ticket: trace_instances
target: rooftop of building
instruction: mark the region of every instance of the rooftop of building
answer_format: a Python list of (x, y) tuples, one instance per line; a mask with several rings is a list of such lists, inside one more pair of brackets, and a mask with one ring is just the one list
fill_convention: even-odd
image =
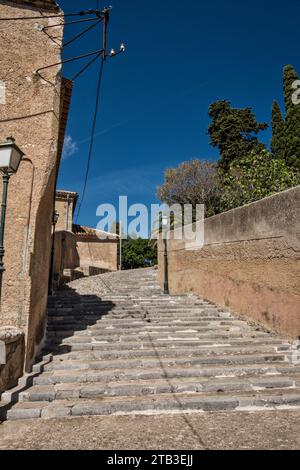
[(63, 190), (57, 190), (56, 193), (56, 197), (59, 198), (68, 198), (68, 197), (73, 199), (78, 198), (78, 193), (73, 191)]
[(112, 233), (103, 231), (88, 227), (79, 225), (77, 224), (73, 224), (72, 231), (77, 235), (81, 237), (88, 238), (94, 238), (110, 240), (117, 240), (119, 239), (119, 235)]

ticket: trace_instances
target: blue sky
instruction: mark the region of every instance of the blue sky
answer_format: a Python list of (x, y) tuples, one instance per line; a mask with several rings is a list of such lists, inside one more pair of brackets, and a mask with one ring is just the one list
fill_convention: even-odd
[[(109, 0), (113, 7), (109, 26), (108, 45), (117, 49), (123, 40), (127, 47), (126, 53), (106, 62), (102, 86), (101, 102), (87, 191), (78, 222), (95, 227), (97, 223), (96, 208), (101, 203), (117, 204), (118, 195), (127, 195), (130, 203), (144, 203), (148, 205), (157, 202), (155, 195), (157, 186), (162, 183), (164, 170), (190, 158), (217, 159), (218, 151), (210, 146), (206, 132), (209, 124), (208, 105), (218, 99), (229, 99), (235, 107), (251, 106), (259, 120), (270, 123), (272, 100), (277, 99), (283, 107), (282, 84), (282, 67), (291, 62), (300, 74), (300, 31), (299, 26), (300, 0), (252, 0), (251, 4), (237, 0), (184, 1), (162, 0), (157, 3), (146, 0)], [(95, 99), (97, 68), (96, 63), (75, 82), (67, 132), (68, 143), (60, 171), (58, 188), (76, 191), (81, 195), (88, 153)], [(65, 49), (65, 58), (98, 49), (101, 41), (99, 31), (94, 31)], [(58, 0), (66, 14), (96, 7), (96, 0)], [(64, 67), (64, 75), (69, 78), (85, 63), (79, 62)], [(83, 26), (66, 27), (66, 40), (82, 30)], [(270, 130), (259, 135), (269, 146)]]

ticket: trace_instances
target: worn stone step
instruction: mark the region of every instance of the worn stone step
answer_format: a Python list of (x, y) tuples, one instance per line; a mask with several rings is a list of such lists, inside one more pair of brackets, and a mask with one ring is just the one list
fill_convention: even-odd
[(231, 411), (239, 409), (250, 409), (254, 407), (272, 408), (276, 408), (284, 406), (299, 407), (300, 403), (300, 393), (286, 394), (281, 395), (267, 394), (259, 394), (254, 396), (228, 397), (211, 394), (208, 396), (196, 394), (174, 394), (154, 395), (150, 397), (139, 397), (135, 396), (121, 399), (115, 398), (103, 398), (100, 400), (91, 400), (87, 401), (81, 400), (57, 400), (50, 404), (46, 402), (37, 402), (19, 403), (7, 412), (7, 418), (13, 420), (19, 419), (46, 418), (46, 419), (70, 416), (83, 416), (138, 413), (172, 412), (195, 411)]
[(129, 313), (127, 318), (124, 318), (124, 312), (118, 316), (113, 314), (109, 314), (104, 316), (100, 316), (93, 314), (89, 315), (71, 315), (63, 316), (59, 315), (54, 317), (48, 317), (48, 326), (53, 327), (58, 327), (66, 325), (78, 325), (89, 324), (93, 325), (97, 324), (107, 326), (113, 325), (126, 326), (137, 325), (144, 326), (148, 323), (155, 325), (165, 326), (169, 327), (178, 325), (189, 326), (202, 326), (208, 324), (215, 326), (219, 324), (228, 325), (242, 325), (246, 326), (243, 321), (232, 318), (223, 318), (219, 316), (202, 316), (194, 318), (170, 316), (165, 318), (156, 316), (148, 316), (145, 312), (141, 312), (137, 315), (133, 315)]
[(119, 360), (83, 361), (84, 360), (76, 361), (70, 361), (52, 362), (44, 367), (44, 371), (73, 370), (98, 370), (130, 368), (144, 368), (146, 369), (159, 367), (166, 368), (180, 366), (214, 365), (251, 364), (273, 364), (288, 362), (285, 355), (277, 354), (267, 355), (264, 354), (260, 355), (252, 355), (240, 356), (236, 355), (216, 356), (211, 357), (206, 355), (195, 357), (181, 357), (183, 356), (163, 358), (159, 357), (135, 359), (136, 358), (124, 358)]
[[(147, 324), (134, 329), (137, 336), (142, 337), (148, 334), (152, 337), (167, 337), (171, 336), (183, 338), (197, 337), (203, 334), (215, 334), (216, 330), (220, 333), (237, 333), (250, 331), (250, 328), (241, 327), (240, 325), (218, 325), (217, 328), (211, 325), (205, 326), (198, 326), (191, 328), (179, 326), (167, 327), (160, 326), (160, 325)], [(52, 329), (48, 330), (48, 338), (58, 337), (59, 338), (73, 337), (84, 338), (92, 337), (96, 339), (101, 338), (108, 335), (120, 338), (132, 336), (132, 328), (120, 328), (112, 326), (104, 327), (100, 324), (96, 324), (80, 330)]]
[(52, 362), (44, 363), (31, 378), (30, 386), (15, 392), (23, 402), (19, 403), (10, 410), (10, 418), (40, 416), (44, 418), (119, 413), (155, 413), (184, 411), (254, 409), (258, 406), (267, 407), (300, 406), (300, 367), (291, 363), (291, 343), (268, 333), (261, 328), (247, 323), (229, 312), (193, 295), (168, 296), (161, 293), (156, 278), (158, 272), (150, 269), (109, 275), (105, 295), (95, 295), (103, 289), (95, 289), (95, 294), (89, 285), (102, 280), (101, 276), (77, 284), (81, 289), (77, 292), (68, 288), (49, 299), (48, 322), (48, 336), (44, 352), (51, 352)]
[[(193, 345), (197, 341), (208, 339), (233, 338), (241, 338), (252, 332), (248, 330), (242, 330), (239, 328), (222, 328), (214, 329), (204, 328), (203, 330), (199, 330), (196, 332), (188, 332), (186, 333), (174, 331), (149, 331), (145, 330), (134, 332), (125, 330), (119, 333), (112, 330), (83, 330), (80, 332), (75, 332), (71, 330), (62, 334), (59, 332), (54, 332), (54, 335), (49, 334), (48, 338), (54, 341), (60, 341), (65, 344), (69, 343), (71, 344), (77, 342), (88, 343), (92, 341), (96, 342), (109, 341), (107, 342), (138, 341), (142, 341), (144, 340), (157, 342), (166, 341), (191, 341)], [(264, 338), (265, 334), (257, 331), (255, 335), (256, 338), (260, 337)]]
[(227, 322), (228, 325), (232, 322), (239, 324), (239, 322), (233, 319), (224, 319), (220, 317), (191, 317), (171, 316), (163, 318), (158, 316), (149, 316), (143, 312), (137, 315), (128, 313), (123, 313), (119, 315), (108, 314), (104, 316), (94, 315), (82, 315), (75, 318), (72, 316), (64, 318), (60, 316), (53, 322), (51, 318), (48, 319), (49, 326), (55, 325), (61, 323), (68, 323), (72, 325), (80, 324), (86, 324), (91, 323), (91, 325), (106, 323), (107, 324), (120, 324), (120, 325), (128, 323), (139, 322), (154, 324), (158, 324), (162, 323), (162, 325), (172, 324), (176, 325), (187, 324), (196, 324), (200, 325), (209, 322)]
[[(210, 347), (194, 348), (184, 349), (186, 348), (174, 348), (168, 349), (164, 348), (154, 349), (144, 349), (133, 350), (129, 349), (123, 350), (116, 349), (108, 351), (107, 350), (99, 351), (85, 351), (67, 353), (62, 355), (57, 355), (53, 357), (53, 362), (57, 362), (75, 360), (86, 360), (115, 359), (126, 358), (124, 359), (147, 357), (170, 357), (185, 356), (189, 357), (198, 356), (205, 354), (209, 356), (232, 355), (273, 354), (283, 351), (278, 351), (276, 346), (270, 345), (271, 346), (259, 345), (258, 346), (240, 347), (242, 346), (233, 347), (229, 346), (221, 348), (221, 347), (214, 348)], [(288, 344), (285, 355), (290, 355), (290, 347)]]
[(42, 385), (62, 383), (95, 382), (109, 382), (123, 380), (153, 380), (166, 378), (205, 377), (213, 377), (222, 378), (246, 376), (252, 375), (261, 376), (283, 376), (300, 374), (300, 366), (292, 366), (288, 364), (273, 364), (267, 365), (263, 364), (251, 365), (244, 364), (244, 365), (219, 366), (203, 365), (200, 367), (171, 367), (164, 368), (160, 367), (147, 369), (129, 369), (113, 370), (109, 369), (100, 371), (92, 370), (63, 370), (51, 372), (45, 372), (32, 380), (35, 385)]
[(101, 319), (105, 320), (122, 319), (126, 318), (129, 320), (133, 318), (139, 319), (143, 318), (147, 318), (159, 321), (163, 321), (167, 322), (173, 320), (192, 321), (196, 322), (198, 320), (210, 321), (211, 318), (218, 320), (234, 320), (234, 318), (229, 316), (223, 316), (219, 314), (213, 314), (195, 313), (191, 312), (183, 314), (179, 312), (174, 312), (160, 313), (162, 312), (151, 313), (142, 310), (124, 309), (124, 310), (100, 312), (95, 311), (81, 312), (82, 311), (62, 312), (58, 311), (48, 316), (50, 322), (57, 320), (57, 318), (62, 318), (66, 320), (71, 320), (79, 321), (86, 318), (91, 319)]
[[(44, 349), (44, 354), (54, 353), (57, 354), (62, 354), (70, 352), (103, 351), (119, 349), (120, 350), (131, 350), (158, 349), (165, 348), (165, 349), (193, 347), (200, 348), (205, 348), (213, 346), (214, 348), (225, 347), (237, 347), (244, 346), (274, 344), (274, 339), (270, 338), (261, 338), (242, 337), (236, 338), (230, 337), (216, 340), (216, 338), (209, 339), (211, 338), (202, 339), (191, 344), (191, 341), (163, 341), (155, 342), (144, 338), (143, 341), (134, 341), (125, 343), (121, 342), (113, 342), (93, 343), (63, 344), (51, 341), (48, 341)], [(281, 346), (276, 343), (279, 351)], [(287, 344), (285, 345), (283, 351), (286, 351)]]
[[(122, 340), (114, 340), (114, 338), (108, 336), (104, 337), (100, 340), (96, 341), (91, 338), (83, 342), (81, 338), (74, 337), (73, 341), (70, 341), (68, 337), (62, 341), (53, 339), (48, 340), (45, 345), (44, 351), (51, 352), (61, 353), (75, 351), (84, 351), (103, 350), (104, 345), (107, 350), (106, 346), (113, 348), (120, 347), (121, 350), (124, 345), (127, 349), (129, 344), (132, 349), (141, 349), (141, 344), (144, 343), (146, 347), (152, 347), (156, 348), (165, 347), (169, 348), (175, 345), (179, 345), (190, 346), (192, 342), (194, 345), (201, 346), (205, 339), (210, 339), (211, 342), (219, 340), (227, 341), (232, 338), (224, 335), (214, 336), (204, 336), (204, 334), (202, 339), (194, 339), (190, 338), (180, 339), (163, 339), (156, 341), (149, 341), (149, 338), (144, 336), (138, 344), (135, 337), (123, 337)], [(234, 338), (242, 339), (242, 335), (236, 335), (235, 333)]]
[(154, 317), (145, 319), (143, 315), (139, 318), (135, 319), (129, 318), (129, 319), (109, 317), (102, 317), (99, 319), (94, 316), (85, 316), (77, 317), (73, 316), (65, 317), (58, 316), (53, 319), (49, 318), (48, 321), (48, 328), (52, 329), (60, 328), (64, 325), (66, 330), (77, 326), (81, 327), (82, 326), (98, 324), (105, 327), (110, 325), (114, 326), (118, 326), (121, 328), (129, 328), (133, 327), (144, 326), (146, 321), (147, 321), (154, 325), (169, 327), (178, 325), (179, 326), (187, 327), (208, 325), (210, 324), (216, 326), (219, 324), (224, 325), (242, 325), (243, 322), (232, 319), (224, 319), (217, 317), (198, 318), (192, 321), (184, 319), (174, 319), (160, 320)]
[(284, 393), (287, 389), (292, 389), (294, 393), (299, 392), (300, 382), (300, 375), (295, 378), (264, 378), (264, 379), (253, 377), (233, 379), (219, 379), (209, 380), (201, 378), (191, 378), (167, 380), (127, 382), (109, 383), (103, 384), (88, 384), (82, 383), (76, 384), (36, 385), (21, 393), (19, 398), (20, 402), (33, 401), (40, 401), (69, 400), (82, 398), (85, 399), (92, 399), (104, 397), (113, 397), (151, 395), (155, 394), (195, 392), (202, 393), (213, 392), (211, 393), (249, 392), (267, 390), (273, 389), (280, 390)]
[(128, 305), (123, 307), (119, 305), (116, 307), (93, 308), (89, 307), (85, 308), (62, 307), (56, 308), (48, 308), (48, 313), (49, 317), (53, 317), (63, 315), (94, 315), (115, 314), (128, 313), (137, 314), (146, 313), (150, 316), (163, 317), (177, 316), (190, 318), (189, 317), (209, 316), (213, 316), (233, 318), (232, 315), (216, 311), (216, 309), (209, 310), (205, 309), (199, 309), (187, 308), (185, 309), (177, 307), (173, 309), (169, 308), (164, 308), (160, 306), (152, 309), (146, 308), (142, 308), (141, 305), (136, 306), (134, 305)]

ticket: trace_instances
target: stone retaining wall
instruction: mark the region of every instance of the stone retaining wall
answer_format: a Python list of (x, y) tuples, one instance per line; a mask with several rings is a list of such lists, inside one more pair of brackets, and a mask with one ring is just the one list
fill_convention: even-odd
[[(200, 250), (187, 250), (185, 240), (168, 240), (169, 274), (170, 289), (172, 293), (192, 292), (231, 310), (261, 323), (274, 331), (296, 338), (300, 336), (300, 186), (292, 189), (205, 220), (204, 224), (205, 236), (204, 247)], [(163, 245), (159, 241), (159, 259), (160, 281), (163, 287)]]
[(23, 372), (24, 354), (25, 352), (24, 335), (22, 331), (13, 327), (2, 327), (0, 330), (0, 395), (4, 391), (13, 387), (17, 384), (19, 378)]

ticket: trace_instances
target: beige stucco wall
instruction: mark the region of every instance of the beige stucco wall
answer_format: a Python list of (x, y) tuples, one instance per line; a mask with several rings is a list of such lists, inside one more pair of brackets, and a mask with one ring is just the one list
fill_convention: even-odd
[(2, 392), (17, 385), (18, 379), (22, 374), (23, 370), (23, 363), (25, 346), (24, 343), (24, 333), (19, 329), (12, 327), (0, 327), (0, 348), (2, 345), (4, 358), (0, 354), (0, 397)]
[[(37, 24), (57, 24), (61, 19), (38, 19), (36, 21), (0, 22), (0, 80), (5, 81), (6, 93), (6, 104), (0, 105), (0, 140), (3, 141), (8, 135), (13, 135), (18, 145), (26, 153), (26, 159), (21, 164), (17, 174), (12, 176), (9, 187), (5, 237), (5, 267), (0, 318), (0, 326), (10, 325), (21, 328), (26, 337), (26, 363), (28, 368), (43, 338), (44, 333), (51, 246), (51, 225), (57, 158), (57, 145), (59, 129), (61, 66), (54, 67), (43, 72), (44, 80), (34, 73), (35, 69), (61, 61), (61, 47), (37, 29)], [(7, 17), (40, 15), (37, 10), (8, 2), (0, 1), (0, 17)], [(61, 43), (63, 28), (61, 26), (50, 30), (56, 37), (56, 42)]]
[[(260, 322), (275, 331), (294, 338), (300, 337), (300, 186), (237, 209), (206, 219), (204, 226), (205, 243), (203, 249), (190, 251), (185, 249), (185, 241), (168, 240), (169, 276), (171, 293), (193, 292), (222, 306)], [(159, 259), (160, 281), (163, 286), (163, 245), (159, 242)]]
[(77, 236), (77, 248), (80, 260), (80, 266), (83, 267), (91, 266), (111, 271), (117, 271), (117, 251), (118, 241), (111, 240), (101, 240), (90, 238), (82, 238), (79, 236)]
[(60, 199), (56, 197), (55, 206), (55, 208), (59, 215), (58, 221), (56, 227), (57, 231), (61, 230), (65, 230), (72, 231), (73, 215), (73, 210), (74, 200), (70, 198), (69, 201), (66, 199)]
[(76, 236), (72, 232), (66, 231), (56, 231), (55, 234), (54, 257), (53, 270), (55, 275), (63, 276), (62, 275), (65, 269), (74, 269), (80, 266), (80, 261), (77, 249)]
[(82, 275), (88, 276), (98, 274), (102, 271), (117, 271), (117, 241), (98, 240), (100, 239), (92, 237), (83, 237), (68, 231), (56, 231), (55, 235), (53, 272), (54, 278), (54, 283), (56, 287), (62, 283)]

